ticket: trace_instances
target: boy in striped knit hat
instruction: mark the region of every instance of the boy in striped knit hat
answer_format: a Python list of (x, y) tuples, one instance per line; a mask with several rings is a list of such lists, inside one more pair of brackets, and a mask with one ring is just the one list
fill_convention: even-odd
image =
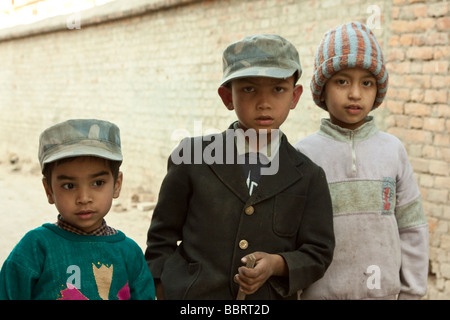
[(314, 102), (329, 113), (330, 119), (322, 119), (319, 131), (298, 141), (294, 146), (308, 156), (325, 170), (332, 199), (336, 245), (332, 263), (322, 278), (300, 293), (300, 299), (419, 299), (425, 295), (427, 287), (428, 261), (428, 225), (423, 210), (419, 189), (405, 149), (399, 139), (377, 129), (373, 117), (368, 114), (382, 103), (388, 88), (388, 74), (383, 59), (383, 55), (374, 35), (368, 27), (358, 22), (351, 22), (329, 30), (324, 36), (317, 50), (311, 87)]

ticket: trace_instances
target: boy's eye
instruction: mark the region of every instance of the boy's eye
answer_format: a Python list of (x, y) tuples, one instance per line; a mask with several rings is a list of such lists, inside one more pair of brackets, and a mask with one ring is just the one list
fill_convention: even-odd
[(348, 81), (344, 79), (337, 79), (336, 81), (339, 85), (343, 85), (348, 84)]
[(373, 81), (367, 80), (365, 81), (363, 81), (363, 86), (369, 87), (373, 85), (374, 85)]
[(96, 181), (95, 181), (93, 185), (96, 186), (100, 186), (104, 184), (106, 182), (102, 180), (98, 180)]
[(281, 93), (284, 92), (285, 89), (282, 87), (276, 87), (275, 90), (277, 93)]
[(243, 91), (249, 93), (250, 92), (254, 92), (255, 91), (254, 87), (252, 87), (248, 86), (250, 87), (245, 87), (244, 86)]
[(72, 183), (66, 183), (62, 185), (63, 188), (69, 190), (74, 188), (74, 184)]

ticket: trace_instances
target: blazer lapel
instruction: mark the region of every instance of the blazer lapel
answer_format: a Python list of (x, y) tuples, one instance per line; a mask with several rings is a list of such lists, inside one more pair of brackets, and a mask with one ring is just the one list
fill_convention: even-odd
[[(249, 192), (245, 182), (242, 166), (241, 164), (237, 164), (237, 151), (234, 142), (234, 136), (233, 131), (230, 129), (221, 134), (220, 138), (222, 138), (223, 145), (222, 154), (223, 164), (214, 163), (209, 165), (219, 179), (224, 184), (245, 203), (249, 197)], [(229, 153), (233, 151), (233, 155)]]
[(303, 175), (298, 167), (302, 164), (302, 160), (291, 153), (298, 151), (294, 151), (289, 146), (287, 138), (283, 135), (279, 150), (279, 154), (274, 158), (271, 164), (274, 168), (270, 171), (276, 170), (277, 163), (278, 161), (278, 171), (273, 174), (267, 174), (262, 176), (259, 184), (250, 198), (248, 204), (254, 204), (256, 203), (272, 197), (279, 193), (302, 178)]
[[(301, 164), (301, 159), (295, 156), (296, 150), (289, 146), (286, 136), (283, 135), (278, 154), (271, 163), (272, 167), (268, 168), (269, 172), (261, 177), (260, 183), (250, 197), (243, 173), (242, 165), (237, 163), (237, 151), (234, 142), (234, 136), (230, 131), (226, 131), (216, 137), (222, 137), (223, 145), (222, 154), (223, 164), (214, 163), (209, 165), (219, 179), (235, 194), (245, 203), (250, 204), (254, 204), (274, 196), (297, 181), (302, 178), (302, 173), (298, 168)], [(228, 144), (228, 152), (233, 151), (233, 155), (228, 154), (229, 159), (226, 154), (227, 148), (227, 143), (233, 143), (233, 149)]]
[(248, 189), (245, 182), (241, 165), (235, 164), (213, 164), (209, 166), (215, 173), (216, 175), (222, 182), (225, 185), (237, 196), (245, 203), (248, 199), (250, 197)]

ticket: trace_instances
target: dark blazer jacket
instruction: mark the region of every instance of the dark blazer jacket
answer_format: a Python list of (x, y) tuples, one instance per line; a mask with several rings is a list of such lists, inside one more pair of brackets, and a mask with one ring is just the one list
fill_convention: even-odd
[[(255, 294), (249, 295), (245, 299), (297, 299), (297, 292), (322, 277), (331, 262), (334, 248), (334, 238), (331, 200), (324, 171), (305, 156), (291, 146), (286, 137), (282, 135), (278, 156), (279, 166), (276, 174), (262, 176), (258, 186), (250, 197), (241, 163), (236, 164), (236, 152), (231, 126), (229, 130), (209, 136), (184, 139), (168, 159), (168, 171), (162, 183), (157, 204), (154, 210), (147, 240), (146, 259), (154, 278), (161, 281), (166, 299), (236, 299), (239, 287), (232, 279), (242, 264), (240, 258), (255, 251), (279, 254), (285, 259), (289, 272), (289, 277), (271, 277)], [(208, 155), (214, 158), (215, 163), (208, 163)]]

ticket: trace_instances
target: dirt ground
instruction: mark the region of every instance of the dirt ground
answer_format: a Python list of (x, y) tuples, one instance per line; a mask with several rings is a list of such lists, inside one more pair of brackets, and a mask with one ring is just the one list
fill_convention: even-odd
[[(13, 248), (24, 235), (28, 231), (48, 222), (52, 223), (56, 221), (57, 211), (54, 205), (50, 205), (47, 201), (41, 180), (41, 175), (38, 167), (24, 164), (13, 164), (4, 161), (0, 163), (0, 267)], [(151, 218), (151, 210), (143, 211), (142, 206), (140, 206), (122, 193), (120, 197), (113, 202), (113, 207), (105, 218), (108, 224), (113, 227), (124, 232), (128, 237), (136, 241), (144, 252), (146, 245), (146, 237)]]

